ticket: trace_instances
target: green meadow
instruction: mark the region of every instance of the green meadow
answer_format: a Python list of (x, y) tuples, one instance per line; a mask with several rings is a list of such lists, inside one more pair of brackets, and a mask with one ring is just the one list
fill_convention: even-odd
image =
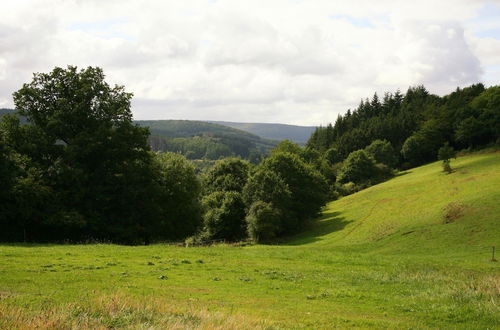
[(324, 208), (322, 216), (306, 232), (275, 245), (223, 245), (188, 248), (170, 245), (124, 246), (103, 244), (83, 245), (0, 245), (0, 329), (49, 328), (154, 328), (251, 329), (314, 328), (495, 329), (500, 327), (500, 262), (492, 261), (492, 246), (500, 247), (500, 153), (491, 152), (460, 157), (452, 162), (453, 174), (444, 174), (438, 162), (404, 172), (388, 181), (330, 203)]

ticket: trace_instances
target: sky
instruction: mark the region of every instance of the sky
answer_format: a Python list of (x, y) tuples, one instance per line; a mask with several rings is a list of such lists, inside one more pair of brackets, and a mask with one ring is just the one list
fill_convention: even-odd
[(301, 125), (324, 125), (335, 120), (337, 115), (356, 107), (361, 99), (386, 92), (405, 91), (410, 86), (424, 84), (431, 93), (442, 95), (480, 81), (487, 86), (500, 84), (500, 1), (458, 0), (365, 0), (244, 0), (26, 0), (3, 1), (0, 5), (0, 107), (13, 107), (12, 93), (31, 80), (33, 72), (49, 72), (55, 67), (74, 65), (79, 67), (98, 66), (104, 70), (108, 83), (121, 85), (134, 94), (132, 109), (135, 119), (180, 119), (283, 123)]

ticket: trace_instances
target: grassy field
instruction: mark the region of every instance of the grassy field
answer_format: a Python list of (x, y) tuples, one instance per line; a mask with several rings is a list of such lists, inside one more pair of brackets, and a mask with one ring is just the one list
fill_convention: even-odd
[(261, 245), (241, 247), (225, 246), (186, 248), (163, 245), (132, 247), (109, 245), (0, 245), (0, 328), (227, 328), (375, 328), (500, 329), (500, 262), (491, 262), (491, 245), (500, 248), (500, 152), (462, 157), (452, 162), (456, 172), (449, 175), (442, 174), (439, 162), (411, 170), (389, 181), (328, 204), (321, 219), (307, 232), (280, 245), (271, 246)]

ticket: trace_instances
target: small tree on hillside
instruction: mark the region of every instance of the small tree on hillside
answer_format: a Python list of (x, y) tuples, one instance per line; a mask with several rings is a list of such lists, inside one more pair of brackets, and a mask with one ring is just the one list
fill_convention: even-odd
[(374, 177), (377, 173), (377, 168), (374, 159), (364, 150), (358, 150), (349, 154), (342, 167), (338, 176), (338, 181), (342, 183), (353, 182), (356, 184), (367, 182)]
[(456, 158), (456, 153), (454, 149), (446, 142), (443, 147), (441, 147), (438, 151), (438, 159), (443, 161), (442, 165), (443, 167), (443, 171), (448, 173), (452, 173), (452, 169), (450, 165), (450, 159), (452, 158)]

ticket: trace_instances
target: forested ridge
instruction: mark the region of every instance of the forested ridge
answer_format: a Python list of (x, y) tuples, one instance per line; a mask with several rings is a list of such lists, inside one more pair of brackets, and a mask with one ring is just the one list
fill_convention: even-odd
[(156, 120), (152, 121), (134, 121), (142, 127), (148, 127), (151, 133), (149, 140), (149, 144), (154, 151), (169, 151), (183, 154), (186, 158), (191, 159), (215, 160), (226, 157), (239, 157), (256, 163), (278, 143), (271, 140), (263, 139), (256, 135), (237, 129), (207, 122), (186, 120)]
[(212, 121), (210, 122), (234, 128), (252, 133), (266, 139), (277, 140), (288, 140), (303, 145), (306, 143), (315, 128), (314, 126), (301, 126), (285, 124), (271, 123), (244, 123), (238, 122), (216, 121)]
[(464, 88), (458, 88), (453, 92), (442, 97), (429, 93), (424, 86), (410, 87), (404, 95), (399, 91), (384, 94), (382, 99), (376, 94), (370, 99), (362, 100), (356, 109), (347, 111), (344, 115), (339, 115), (334, 124), (317, 128), (308, 141), (307, 146), (321, 152), (329, 152), (336, 155), (338, 162), (346, 159), (351, 152), (363, 149), (375, 140), (384, 140), (389, 142), (396, 152), (397, 158), (396, 166), (402, 168), (412, 167), (437, 159), (437, 151), (447, 141), (454, 149), (477, 148), (496, 142), (500, 137), (500, 85), (487, 88), (481, 83)]

